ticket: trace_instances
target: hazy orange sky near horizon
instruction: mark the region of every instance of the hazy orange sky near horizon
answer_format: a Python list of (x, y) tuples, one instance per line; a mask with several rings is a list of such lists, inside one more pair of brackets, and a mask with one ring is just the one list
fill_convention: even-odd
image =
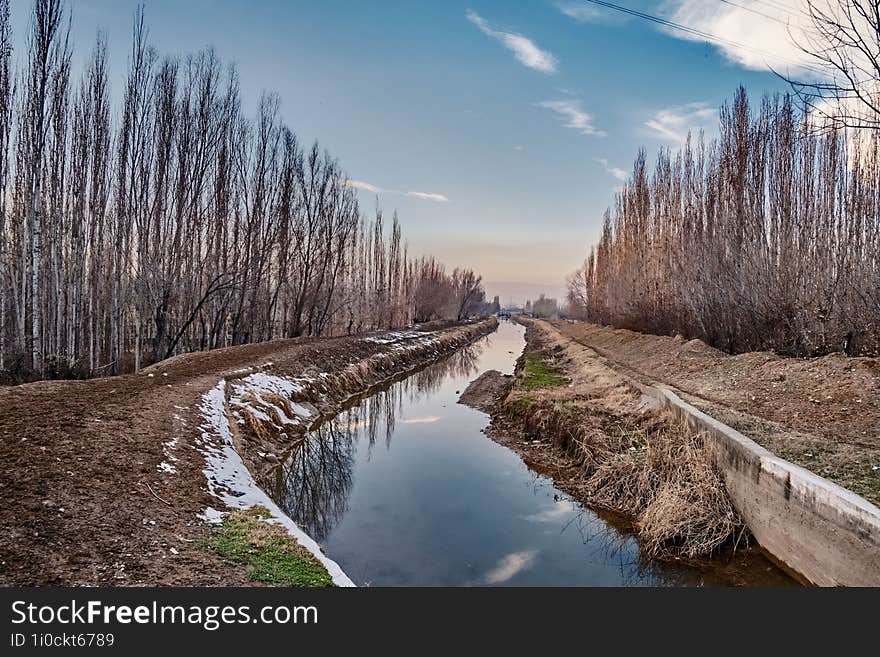
[[(579, 243), (542, 241), (526, 244), (505, 241), (503, 235), (496, 241), (479, 241), (473, 240), (445, 243), (442, 238), (432, 242), (432, 253), (445, 262), (460, 262), (472, 267), (483, 275), (486, 293), (489, 298), (498, 295), (502, 303), (523, 304), (525, 300), (537, 298), (541, 293), (561, 299), (565, 293), (565, 279), (583, 258), (584, 245)], [(539, 268), (534, 267), (534, 263), (540, 263)]]

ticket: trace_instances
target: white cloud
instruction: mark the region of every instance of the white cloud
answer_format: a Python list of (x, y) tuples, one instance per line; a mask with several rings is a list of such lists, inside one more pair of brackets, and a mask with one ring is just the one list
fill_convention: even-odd
[(717, 120), (717, 111), (704, 102), (695, 102), (690, 104), (663, 109), (656, 112), (652, 118), (644, 124), (653, 131), (658, 138), (678, 144), (683, 143), (686, 139), (688, 132), (696, 132), (700, 129), (708, 130), (713, 127)]
[(600, 136), (605, 136), (605, 132), (597, 129), (593, 124), (593, 120), (592, 116), (583, 110), (578, 100), (550, 100), (537, 103), (538, 106), (555, 111), (565, 122), (565, 127), (580, 131), (583, 135)]
[(514, 53), (515, 58), (525, 66), (544, 73), (552, 74), (557, 71), (557, 60), (550, 52), (540, 49), (536, 44), (526, 37), (516, 33), (497, 30), (491, 27), (486, 20), (471, 10), (467, 10), (466, 15), (467, 19), (474, 24), (485, 34), (499, 41)]
[[(875, 71), (877, 53), (861, 50), (849, 47), (849, 55), (856, 57), (856, 66), (845, 76), (832, 70), (803, 51), (802, 46), (820, 53), (829, 46), (813, 24), (807, 0), (739, 0), (721, 3), (711, 3), (704, 0), (667, 0), (665, 17), (722, 38), (727, 42), (713, 44), (728, 60), (750, 69), (761, 70), (771, 69), (787, 77), (808, 82), (855, 84), (869, 95), (878, 93)], [(813, 7), (834, 21), (864, 34), (872, 34), (874, 29), (865, 15), (847, 9), (855, 5), (834, 0), (813, 0)], [(816, 117), (821, 121), (829, 114), (839, 113), (864, 118), (867, 109), (853, 98), (831, 102), (819, 101), (814, 107)], [(664, 30), (678, 38), (711, 42), (713, 40), (675, 30)], [(840, 32), (839, 37), (846, 40), (846, 34)]]
[(486, 574), (484, 580), (486, 584), (500, 584), (509, 580), (519, 573), (531, 567), (535, 559), (536, 551), (524, 551), (509, 554), (499, 560), (495, 567)]
[(382, 192), (383, 190), (375, 186), (368, 183), (362, 181), (352, 180), (348, 180), (346, 185), (352, 188), (369, 192), (375, 194)]
[(809, 74), (810, 58), (802, 52), (796, 43), (805, 41), (810, 20), (806, 14), (806, 0), (775, 0), (771, 3), (764, 0), (738, 0), (734, 3), (707, 2), (703, 0), (668, 0), (661, 10), (662, 15), (672, 21), (721, 38), (726, 42), (721, 43), (693, 34), (670, 28), (660, 28), (666, 33), (680, 39), (712, 43), (728, 60), (750, 69), (763, 70), (770, 68), (783, 73), (802, 75)]
[(623, 181), (627, 179), (628, 175), (627, 171), (620, 168), (609, 165), (608, 159), (602, 158), (598, 158), (594, 161), (602, 165), (606, 172), (610, 174), (616, 178)]
[(430, 200), (436, 202), (448, 202), (449, 200), (445, 195), (436, 193), (430, 193), (414, 191), (404, 193), (408, 196), (425, 200)]
[(443, 194), (415, 191), (406, 191), (387, 189), (362, 181), (354, 180), (348, 180), (346, 183), (349, 187), (376, 195), (385, 194), (401, 195), (414, 198), (436, 202), (448, 202), (449, 198)]

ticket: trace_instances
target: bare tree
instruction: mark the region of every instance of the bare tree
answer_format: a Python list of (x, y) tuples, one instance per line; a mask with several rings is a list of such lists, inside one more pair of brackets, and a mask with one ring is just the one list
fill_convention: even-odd
[(41, 373), (43, 365), (43, 343), (41, 289), (42, 240), (43, 234), (42, 201), (43, 161), (49, 124), (48, 101), (53, 78), (69, 57), (66, 34), (62, 34), (65, 9), (63, 0), (37, 0), (34, 5), (28, 46), (29, 60), (27, 82), (27, 128), (29, 135), (30, 187), (31, 287), (31, 340), (32, 368)]
[(809, 25), (803, 32), (793, 35), (793, 39), (811, 61), (811, 70), (815, 72), (814, 79), (798, 80), (786, 77), (802, 100), (829, 124), (838, 127), (880, 129), (880, 4), (874, 0), (806, 0), (805, 12), (809, 19)]
[(0, 0), (0, 370), (4, 369), (7, 346), (6, 341), (7, 307), (7, 291), (11, 286), (7, 279), (8, 268), (6, 262), (9, 255), (6, 246), (9, 241), (7, 230), (7, 214), (9, 209), (7, 201), (8, 186), (10, 178), (9, 165), (9, 155), (13, 115), (14, 89), (12, 84), (11, 61), (12, 51), (9, 0)]
[(476, 312), (485, 299), (485, 295), (482, 285), (482, 278), (470, 269), (462, 269), (456, 268), (452, 275), (452, 283), (456, 305), (455, 320), (460, 321), (469, 317)]

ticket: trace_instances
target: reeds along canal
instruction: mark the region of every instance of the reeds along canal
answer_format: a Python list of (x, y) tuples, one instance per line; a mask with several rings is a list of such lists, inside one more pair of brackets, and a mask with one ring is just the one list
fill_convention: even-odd
[(733, 583), (775, 584), (785, 581), (764, 562), (731, 566), (729, 560), (698, 567), (642, 559), (638, 544), (620, 525), (584, 508), (555, 488), (551, 480), (530, 470), (515, 453), (491, 440), (481, 431), (489, 424), (487, 414), (457, 403), (460, 394), (479, 373), (491, 369), (511, 373), (524, 345), (524, 327), (502, 320), (497, 331), (433, 365), (359, 399), (349, 409), (313, 429), (264, 484), (279, 506), (335, 560), (358, 585), (392, 586), (535, 585), (553, 586), (608, 585), (723, 585)]

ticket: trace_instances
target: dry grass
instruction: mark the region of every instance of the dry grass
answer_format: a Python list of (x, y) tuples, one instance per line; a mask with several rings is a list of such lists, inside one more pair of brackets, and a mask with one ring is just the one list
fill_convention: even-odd
[(273, 429), (269, 426), (267, 422), (248, 411), (244, 411), (243, 415), (244, 415), (248, 428), (255, 434), (260, 441), (268, 441), (273, 435)]
[(702, 436), (692, 434), (687, 427), (663, 415), (640, 416), (625, 418), (594, 412), (587, 407), (569, 404), (511, 400), (506, 407), (508, 414), (516, 416), (527, 436), (547, 437), (582, 472), (577, 487), (580, 497), (590, 505), (607, 509), (631, 518), (644, 550), (649, 556), (694, 558), (709, 555), (741, 533), (743, 526), (705, 449)]
[(239, 398), (239, 412), (245, 420), (247, 426), (260, 441), (267, 441), (278, 432), (283, 423), (275, 405), (283, 410), (287, 415), (291, 416), (289, 402), (279, 395), (268, 393), (262, 394), (263, 402), (252, 392), (245, 392)]
[(703, 411), (746, 435), (774, 453), (840, 485), (880, 505), (880, 468), (880, 436), (880, 359), (833, 354), (819, 358), (784, 358), (763, 351), (730, 356), (694, 342), (679, 343), (674, 338), (642, 334), (588, 324), (555, 322), (551, 332), (592, 347), (617, 367), (646, 382), (661, 382), (680, 391), (679, 396)]
[(701, 435), (693, 435), (686, 426), (666, 421), (645, 435), (645, 445), (622, 451), (598, 467), (588, 481), (587, 488), (596, 503), (617, 510), (624, 510), (635, 519), (635, 525), (646, 551), (652, 556), (682, 556), (690, 558), (711, 554), (741, 531), (743, 524), (728, 497), (722, 481), (712, 465)]

